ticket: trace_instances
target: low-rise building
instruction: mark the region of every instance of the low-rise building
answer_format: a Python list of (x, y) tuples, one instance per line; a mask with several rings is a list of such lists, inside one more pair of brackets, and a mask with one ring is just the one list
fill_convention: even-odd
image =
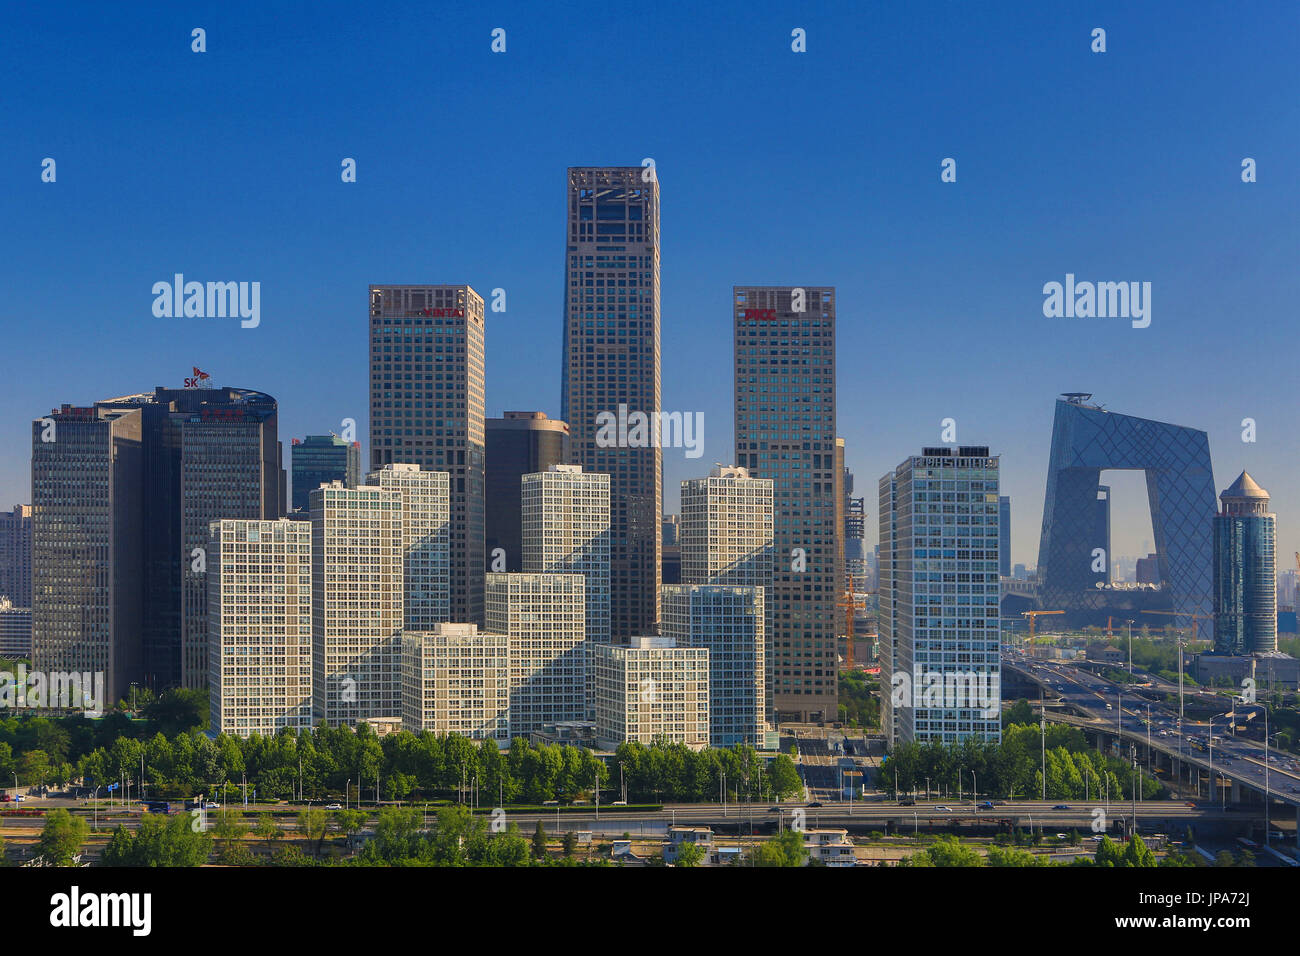
[(597, 739), (611, 750), (624, 741), (648, 744), (658, 741), (682, 743), (694, 749), (706, 748), (710, 741), (709, 684), (709, 650), (697, 647), (678, 647), (670, 637), (633, 637), (628, 645), (595, 644), (591, 654)]
[(425, 631), (404, 631), (402, 637), (402, 728), (415, 733), (426, 730), (441, 734), (453, 733), (476, 739), (492, 739), (504, 745), (509, 743), (509, 638), (505, 635), (480, 633), (476, 625), (465, 623), (440, 623)]

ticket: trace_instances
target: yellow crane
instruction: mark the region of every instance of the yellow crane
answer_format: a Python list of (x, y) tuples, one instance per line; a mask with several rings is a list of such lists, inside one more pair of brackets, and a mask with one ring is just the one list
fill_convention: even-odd
[(853, 587), (853, 576), (848, 574), (846, 590), (836, 607), (846, 608), (846, 656), (845, 661), (847, 669), (852, 670), (854, 666), (854, 610), (866, 608), (865, 602), (857, 600)]
[(1029, 622), (1029, 630), (1031, 643), (1035, 636), (1036, 620), (1037, 616), (1050, 615), (1058, 615), (1066, 613), (1062, 610), (1036, 610), (1021, 612), (1022, 616), (1028, 618)]
[(1192, 625), (1191, 642), (1197, 641), (1197, 626), (1199, 620), (1209, 620), (1213, 615), (1190, 612), (1183, 612), (1156, 610), (1144, 610), (1140, 613), (1180, 617), (1190, 617), (1192, 620)]

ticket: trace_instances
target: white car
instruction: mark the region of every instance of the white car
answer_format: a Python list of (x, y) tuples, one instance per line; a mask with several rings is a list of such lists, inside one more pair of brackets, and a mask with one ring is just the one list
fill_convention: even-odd
[(204, 803), (204, 809), (220, 809), (220, 803), (209, 801)]
[(935, 812), (951, 812), (951, 809), (949, 807), (940, 805), (933, 808)]
[(339, 811), (343, 810), (343, 806), (337, 803), (332, 803), (325, 806), (324, 810), (335, 811)]

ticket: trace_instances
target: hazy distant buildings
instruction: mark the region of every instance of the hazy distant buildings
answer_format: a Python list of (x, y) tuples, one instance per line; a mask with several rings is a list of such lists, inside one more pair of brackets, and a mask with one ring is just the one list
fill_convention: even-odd
[(611, 631), (616, 642), (653, 630), (659, 619), (660, 525), (662, 510), (662, 452), (657, 439), (635, 447), (625, 440), (604, 447), (598, 440), (597, 415), (618, 415), (622, 405), (631, 413), (657, 414), (660, 410), (660, 301), (659, 188), (653, 169), (639, 167), (573, 168), (568, 170), (562, 382), (562, 412), (571, 429), (571, 461), (592, 472), (610, 475), (611, 513)]
[(424, 631), (405, 631), (402, 636), (402, 729), (414, 733), (428, 731), (439, 734), (456, 734), (474, 739), (490, 739), (504, 745), (509, 743), (509, 639), (503, 634), (480, 633), (474, 624), (442, 623)]
[(1135, 567), (1135, 577), (1137, 583), (1156, 585), (1161, 583), (1158, 557), (1153, 553), (1143, 558), (1137, 559)]
[(1268, 511), (1270, 496), (1244, 470), (1233, 484), (1220, 495), (1222, 507), (1213, 520), (1214, 550), (1214, 593), (1215, 651), (1219, 654), (1263, 654), (1277, 651), (1276, 548), (1276, 517)]
[(31, 635), (32, 617), (32, 609), (16, 607), (7, 597), (0, 597), (0, 658), (12, 660), (21, 658), (30, 659), (32, 651)]
[(558, 721), (578, 721), (586, 718), (585, 589), (582, 575), (575, 574), (488, 573), (485, 580), (487, 632), (508, 635), (510, 676), (509, 687), (510, 738), (528, 735)]
[(32, 505), (15, 505), (12, 511), (0, 513), (0, 597), (7, 597), (15, 607), (30, 608), (32, 596)]
[(401, 492), (368, 486), (346, 489), (341, 482), (311, 491), (312, 577), (313, 718), (334, 726), (354, 726), (363, 719), (400, 717), (401, 699), (399, 638), (403, 627), (403, 505)]
[(679, 540), (679, 515), (665, 515), (662, 524), (661, 549), (661, 581), (662, 585), (682, 583), (681, 550)]
[(586, 640), (591, 644), (610, 641), (610, 480), (608, 475), (587, 473), (578, 465), (552, 465), (547, 471), (523, 476), (521, 484), (523, 568), (524, 573), (567, 573), (583, 575), (586, 601)]
[(764, 588), (715, 585), (664, 585), (662, 598), (663, 636), (674, 640), (679, 647), (705, 648), (708, 652), (709, 672), (710, 743), (717, 748), (744, 744), (762, 748), (766, 723), (766, 649)]
[(369, 310), (371, 459), (370, 471), (394, 463), (416, 463), (424, 470), (449, 473), (450, 515), (450, 619), (459, 622), (483, 623), (485, 433), (484, 358), (484, 306), (482, 298), (468, 285), (409, 286), (401, 285), (371, 285)]
[[(522, 523), (520, 497), (522, 476), (544, 472), (553, 465), (569, 463), (569, 425), (565, 422), (549, 418), (541, 411), (507, 411), (502, 418), (488, 418), (485, 423), (486, 452), (485, 489), (485, 549), (488, 569), (509, 572), (522, 571)], [(498, 555), (502, 561), (494, 567), (493, 562)]]
[(323, 484), (329, 484), (336, 480), (351, 488), (360, 484), (360, 442), (348, 442), (332, 434), (309, 436), (302, 440), (294, 439), (292, 443), (292, 492), (291, 509), (305, 513), (309, 508), (309, 492)]
[(971, 736), (1000, 741), (999, 502), (999, 460), (983, 446), (925, 448), (880, 479), (880, 537), (881, 541), (880, 618), (883, 699), (890, 701), (883, 721), (888, 740), (950, 743)]
[(999, 574), (1004, 577), (1011, 577), (1011, 500), (1009, 496), (999, 496), (1000, 559)]
[(367, 476), (367, 485), (401, 493), (402, 508), (404, 627), (409, 630), (428, 630), (450, 618), (450, 511), (449, 478), (446, 472), (423, 471), (418, 464), (392, 463)]
[(696, 647), (678, 647), (667, 637), (633, 637), (626, 646), (596, 645), (592, 654), (597, 739), (611, 747), (626, 741), (647, 744), (657, 742), (680, 743), (697, 750), (709, 745), (709, 650)]
[(770, 665), (775, 708), (780, 717), (804, 720), (834, 720), (839, 709), (835, 622), (839, 583), (836, 532), (837, 505), (835, 371), (835, 290), (828, 287), (774, 287), (740, 286), (733, 289), (735, 381), (735, 461), (756, 477), (774, 479), (776, 565), (772, 591), (768, 596), (772, 626)]
[(212, 732), (246, 737), (255, 734), (270, 738), (283, 729), (302, 731), (312, 728), (312, 529), (306, 522), (282, 519), (272, 521), (224, 520), (211, 522), (207, 554), (207, 571), (209, 623), (209, 693)]
[[(142, 414), (138, 408), (64, 407), (32, 423), (32, 565), (33, 571), (32, 652), (33, 670), (103, 673), (107, 700), (114, 702), (129, 696), (131, 683), (141, 683), (142, 573)], [(182, 555), (174, 551), (178, 565)]]

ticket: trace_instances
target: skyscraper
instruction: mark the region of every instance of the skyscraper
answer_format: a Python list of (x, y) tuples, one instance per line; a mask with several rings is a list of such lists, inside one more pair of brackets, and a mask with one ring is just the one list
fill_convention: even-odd
[(370, 285), (369, 333), (370, 349), (370, 471), (392, 463), (415, 463), (425, 470), (449, 473), (450, 511), (450, 618), (458, 623), (483, 623), (484, 525), (484, 371), (484, 306), (482, 298), (468, 285), (413, 286)]
[[(551, 465), (568, 463), (569, 457), (569, 429), (566, 422), (549, 418), (541, 411), (506, 411), (502, 418), (490, 418), (485, 421), (486, 449), (485, 496), (485, 550), (488, 567), (498, 571), (519, 572), (522, 568), (521, 480), (524, 475), (545, 472)], [(498, 554), (503, 562), (494, 567), (492, 562)]]
[(585, 473), (579, 465), (552, 465), (548, 471), (522, 476), (522, 518), (523, 572), (528, 573), (575, 573), (583, 575), (586, 600), (586, 639), (589, 645), (610, 640), (610, 480), (608, 475)]
[(356, 487), (360, 482), (360, 442), (347, 442), (335, 435), (310, 435), (302, 440), (294, 439), (292, 443), (292, 492), (291, 509), (305, 513), (309, 508), (309, 492), (323, 484), (329, 484), (336, 480), (344, 482), (345, 487)]
[(659, 187), (652, 167), (570, 168), (568, 170), (562, 382), (562, 409), (571, 431), (571, 461), (590, 471), (611, 476), (611, 628), (615, 642), (652, 631), (658, 621), (661, 548), (662, 454), (657, 440), (639, 448), (622, 445), (604, 447), (597, 440), (597, 415), (618, 413), (620, 407), (650, 415), (660, 412), (660, 294)]
[(431, 630), (435, 625), (450, 620), (450, 533), (449, 476), (444, 472), (425, 471), (415, 464), (395, 463), (387, 465), (367, 477), (367, 485), (401, 493), (402, 502), (404, 627), (409, 630)]
[(34, 671), (102, 672), (108, 703), (129, 697), (131, 684), (141, 682), (142, 570), (142, 414), (137, 408), (64, 407), (32, 423), (32, 647)]
[(757, 477), (774, 479), (776, 567), (772, 591), (769, 595), (774, 706), (780, 719), (831, 720), (837, 715), (838, 691), (835, 615), (838, 594), (836, 437), (835, 362), (835, 293), (834, 288), (738, 286), (733, 291), (735, 374), (735, 462)]
[(403, 504), (400, 492), (369, 486), (348, 489), (339, 482), (311, 491), (312, 577), (313, 719), (334, 726), (354, 726), (361, 720), (401, 716), (400, 634), (403, 628)]
[(0, 512), (0, 597), (7, 597), (16, 608), (30, 608), (32, 597), (32, 505), (15, 505), (11, 512)]
[(272, 520), (282, 516), (286, 493), (281, 444), (278, 439), (278, 407), (274, 397), (255, 390), (235, 387), (170, 388), (156, 387), (153, 391), (96, 402), (97, 409), (140, 409), (142, 438), (143, 606), (143, 684), (160, 690), (179, 684), (192, 688), (205, 688), (208, 678), (208, 647), (207, 584), (204, 567), (210, 522), (224, 518)]
[(207, 556), (209, 631), (210, 731), (246, 737), (255, 734), (270, 738), (285, 728), (300, 731), (312, 729), (312, 585), (311, 528), (306, 522), (280, 519), (274, 521), (224, 520), (211, 522)]
[[(1148, 609), (1207, 615), (1210, 611), (1213, 576), (1212, 519), (1216, 511), (1212, 467), (1206, 432), (1116, 413), (1092, 404), (1089, 393), (1067, 393), (1056, 403), (1037, 569), (1041, 607), (1066, 611), (1058, 621), (1069, 627), (1105, 626), (1108, 617), (1127, 618)], [(1120, 590), (1104, 587), (1109, 579), (1109, 490), (1099, 482), (1103, 469), (1142, 470), (1145, 474), (1161, 589)], [(1107, 551), (1106, 571), (1095, 570), (1097, 548)], [(1170, 620), (1177, 626), (1191, 626), (1190, 617)], [(1208, 637), (1212, 627), (1204, 620), (1199, 633)]]
[(1221, 509), (1213, 520), (1214, 546), (1214, 596), (1215, 652), (1219, 654), (1263, 654), (1277, 651), (1276, 536), (1276, 517), (1268, 511), (1270, 496), (1244, 470), (1233, 484), (1220, 494)]
[(577, 574), (488, 573), (485, 585), (487, 632), (508, 635), (510, 737), (527, 736), (550, 722), (584, 720), (588, 711), (586, 698), (585, 603), (583, 576)]
[(892, 700), (885, 731), (892, 740), (952, 743), (971, 735), (996, 742), (1001, 736), (1000, 686), (999, 461), (985, 446), (923, 448), (880, 480), (881, 598), (882, 686)]
[(679, 647), (705, 648), (708, 652), (709, 679), (710, 743), (717, 748), (745, 744), (759, 748), (764, 744), (767, 708), (764, 588), (699, 584), (663, 585), (663, 636), (674, 640)]

